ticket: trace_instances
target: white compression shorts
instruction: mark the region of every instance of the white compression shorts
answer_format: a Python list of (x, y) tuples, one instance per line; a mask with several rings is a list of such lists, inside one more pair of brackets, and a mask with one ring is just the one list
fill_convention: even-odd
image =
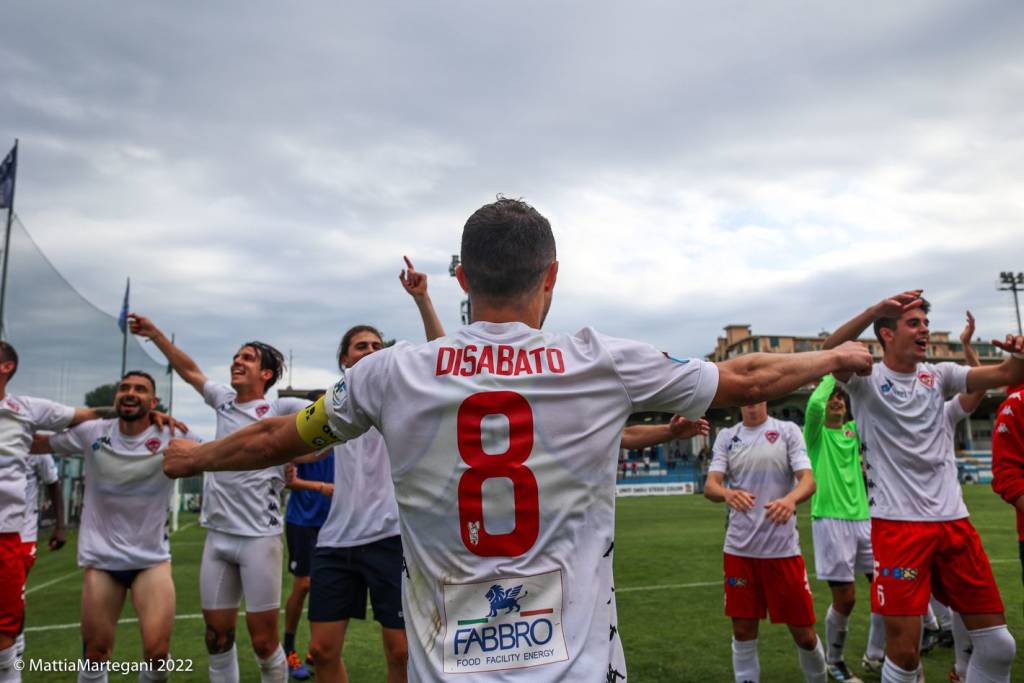
[(280, 536), (249, 537), (207, 530), (200, 570), (200, 587), (201, 605), (203, 609), (237, 609), (244, 594), (246, 610), (250, 612), (276, 611), (280, 608), (282, 573), (282, 545)]
[(829, 518), (819, 518), (812, 521), (812, 532), (815, 555), (815, 572), (819, 580), (838, 582), (853, 582), (856, 576), (870, 574), (874, 571), (871, 541), (871, 520), (849, 520)]

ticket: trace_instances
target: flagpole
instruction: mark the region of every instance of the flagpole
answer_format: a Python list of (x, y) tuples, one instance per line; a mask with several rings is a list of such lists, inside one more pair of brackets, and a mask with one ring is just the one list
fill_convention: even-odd
[(4, 315), (10, 244), (12, 226), (14, 203), (14, 193), (16, 178), (16, 164), (17, 156), (18, 140), (16, 137), (13, 150), (15, 165), (12, 177), (11, 197), (8, 207), (8, 211), (4, 241), (4, 246), (2, 262), (2, 274), (0, 274), (0, 341), (5, 337)]
[[(126, 370), (126, 361), (127, 347), (128, 329), (127, 320), (122, 330), (122, 343), (121, 366), (121, 372), (119, 376), (120, 378), (124, 377)], [(128, 298), (128, 294), (130, 287), (130, 278), (128, 278), (126, 283), (125, 306), (127, 306)]]

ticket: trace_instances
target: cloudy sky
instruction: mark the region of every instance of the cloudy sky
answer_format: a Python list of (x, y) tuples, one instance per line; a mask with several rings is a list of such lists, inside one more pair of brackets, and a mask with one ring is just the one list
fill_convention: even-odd
[[(421, 338), (416, 311), (395, 278), (407, 253), (428, 276), (444, 324), (457, 326), (460, 292), (446, 271), (467, 215), (499, 193), (526, 198), (551, 219), (559, 245), (560, 279), (548, 327), (566, 329), (591, 324), (608, 333), (646, 339), (677, 355), (704, 355), (725, 323), (744, 322), (765, 333), (812, 333), (831, 328), (887, 293), (917, 286), (935, 303), (933, 329), (959, 330), (966, 306), (976, 312), (982, 336), (1001, 335), (1016, 325), (1008, 294), (996, 291), (999, 270), (1024, 270), (1024, 6), (1016, 2), (795, 3), (564, 2), (312, 3), (44, 3), (17, 0), (4, 3), (0, 34), (0, 144), (22, 140), (17, 212), (35, 240), (74, 287), (100, 308), (116, 315), (126, 275), (133, 279), (133, 306), (170, 331), (212, 377), (227, 381), (229, 359), (240, 341), (257, 337), (294, 353), (294, 384), (315, 387), (330, 381), (337, 338), (352, 323), (373, 322), (394, 338)], [(212, 432), (212, 415), (180, 384), (178, 409), (203, 432)]]

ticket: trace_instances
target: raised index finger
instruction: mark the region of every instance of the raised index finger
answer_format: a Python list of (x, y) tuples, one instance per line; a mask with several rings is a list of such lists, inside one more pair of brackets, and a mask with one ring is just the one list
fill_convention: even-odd
[(403, 256), (403, 258), (409, 270), (415, 270), (415, 268), (408, 256)]

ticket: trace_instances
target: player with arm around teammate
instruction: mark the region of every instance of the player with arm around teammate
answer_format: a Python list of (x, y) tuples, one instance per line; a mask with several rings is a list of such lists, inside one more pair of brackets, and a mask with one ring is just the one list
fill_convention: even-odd
[(646, 411), (676, 413), (697, 420), (709, 407), (747, 404), (783, 395), (834, 370), (867, 371), (872, 360), (862, 344), (806, 354), (750, 354), (718, 364), (698, 360), (676, 361), (647, 344), (605, 336), (587, 327), (573, 335), (540, 330), (550, 305), (559, 269), (549, 222), (524, 201), (501, 199), (476, 211), (465, 224), (457, 278), (470, 297), (475, 322), (421, 347), (403, 343), (363, 358), (325, 398), (293, 418), (274, 418), (198, 449), (177, 442), (164, 466), (176, 477), (211, 468), (241, 468), (283, 462), (337, 440), (351, 440), (376, 425), (387, 446), (398, 506), (406, 568), (402, 589), (409, 648), (410, 678), (440, 682), (459, 672), (466, 681), (622, 681), (626, 676), (615, 606), (612, 576), (616, 464), (623, 426), (631, 413)]
[[(129, 590), (140, 628), (144, 658), (151, 670), (139, 672), (139, 681), (164, 681), (169, 677), (165, 667), (175, 615), (175, 589), (171, 573), (168, 516), (174, 484), (162, 471), (163, 452), (172, 436), (171, 429), (159, 430), (150, 417), (156, 406), (155, 380), (143, 371), (129, 371), (119, 381), (113, 401), (118, 420), (90, 420), (57, 434), (38, 438), (32, 451), (83, 455), (85, 487), (78, 541), (78, 565), (84, 568), (80, 625), (86, 658), (91, 662), (109, 662), (113, 652), (116, 626)], [(78, 673), (78, 683), (108, 680), (106, 670), (83, 670)]]
[[(278, 617), (281, 599), (282, 529), (281, 495), (284, 487), (284, 467), (260, 467), (245, 471), (212, 473), (204, 479), (200, 525), (207, 529), (200, 571), (200, 597), (206, 628), (206, 645), (209, 656), (209, 673), (212, 683), (238, 683), (238, 668), (235, 633), (239, 607), (244, 595), (246, 607), (245, 620), (260, 670), (262, 683), (283, 683), (288, 675), (287, 661), (278, 634)], [(200, 394), (216, 414), (216, 436), (220, 439), (247, 425), (275, 416), (292, 414), (309, 403), (297, 398), (267, 399), (265, 394), (284, 373), (283, 355), (275, 348), (258, 340), (243, 344), (232, 358), (230, 387), (208, 379), (192, 358), (174, 344), (147, 318), (133, 312), (128, 318), (133, 333), (150, 339), (168, 360), (177, 373)]]
[(884, 349), (883, 362), (875, 364), (869, 377), (836, 372), (837, 379), (846, 385), (860, 429), (869, 486), (869, 506), (872, 518), (872, 545), (876, 568), (872, 593), (872, 609), (885, 615), (886, 657), (882, 672), (883, 683), (911, 683), (919, 676), (921, 617), (926, 614), (931, 592), (961, 614), (974, 646), (967, 681), (1009, 681), (1016, 645), (1006, 626), (1003, 604), (979, 536), (970, 522), (958, 478), (951, 430), (946, 428), (946, 400), (953, 395), (1024, 382), (1024, 337), (1010, 336), (996, 344), (1012, 354), (1001, 364), (971, 368), (953, 363), (926, 363), (929, 345), (928, 304), (921, 297), (921, 290), (910, 290), (873, 305), (843, 325), (824, 342), (826, 349), (855, 338), (870, 325)]
[(725, 612), (732, 620), (733, 631), (732, 652), (734, 674), (737, 683), (756, 683), (761, 679), (757, 643), (759, 621), (770, 615), (771, 622), (787, 624), (797, 646), (800, 666), (808, 683), (824, 683), (827, 679), (824, 651), (814, 629), (815, 619), (812, 596), (800, 547), (796, 523), (796, 506), (811, 497), (815, 490), (815, 482), (803, 437), (797, 424), (769, 417), (765, 401), (741, 407), (742, 422), (721, 431), (716, 438), (704, 494), (712, 502), (725, 502), (730, 508), (724, 550)]
[(0, 340), (0, 683), (8, 683), (21, 680), (20, 672), (15, 668), (17, 637), (22, 630), (24, 615), (25, 560), (20, 535), (23, 529), (26, 505), (26, 471), (30, 467), (28, 459), (34, 431), (59, 430), (99, 416), (96, 409), (64, 406), (47, 400), (7, 393), (7, 387), (18, 368), (18, 353), (11, 344)]

